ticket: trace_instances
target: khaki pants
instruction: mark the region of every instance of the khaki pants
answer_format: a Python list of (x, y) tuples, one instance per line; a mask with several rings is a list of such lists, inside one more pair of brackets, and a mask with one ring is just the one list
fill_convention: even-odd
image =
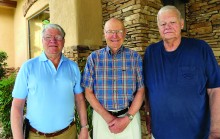
[(111, 133), (106, 122), (105, 121), (97, 112), (93, 111), (93, 139), (141, 139), (141, 127), (140, 114), (139, 112), (135, 115), (133, 119), (126, 128), (123, 132), (117, 134)]
[(77, 133), (76, 128), (76, 124), (75, 124), (72, 126), (63, 133), (59, 135), (52, 137), (46, 137), (42, 135), (39, 135), (30, 131), (29, 134), (29, 138), (27, 139), (76, 139)]

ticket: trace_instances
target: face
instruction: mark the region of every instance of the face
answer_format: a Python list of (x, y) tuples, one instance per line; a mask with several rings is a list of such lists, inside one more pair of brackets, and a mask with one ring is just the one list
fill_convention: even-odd
[(113, 53), (116, 53), (119, 49), (123, 43), (126, 35), (126, 30), (125, 30), (122, 22), (118, 20), (113, 18), (106, 22), (104, 30), (104, 33), (107, 45), (108, 45)]
[(61, 53), (64, 46), (65, 39), (62, 37), (60, 32), (59, 31), (59, 30), (51, 28), (47, 28), (49, 29), (45, 30), (44, 37), (43, 35), (42, 41), (44, 49), (45, 54), (49, 57), (54, 56), (60, 56)]
[(158, 24), (159, 32), (161, 36), (164, 41), (169, 40), (181, 39), (181, 29), (183, 28), (184, 22), (181, 18), (180, 20), (180, 18), (176, 12), (177, 11), (171, 10), (168, 10), (164, 11), (158, 14)]

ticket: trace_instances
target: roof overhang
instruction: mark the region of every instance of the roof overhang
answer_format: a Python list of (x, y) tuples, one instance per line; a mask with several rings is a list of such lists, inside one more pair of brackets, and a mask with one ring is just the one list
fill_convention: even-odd
[(12, 8), (16, 8), (17, 4), (17, 1), (5, 0), (0, 0), (0, 6), (11, 7)]

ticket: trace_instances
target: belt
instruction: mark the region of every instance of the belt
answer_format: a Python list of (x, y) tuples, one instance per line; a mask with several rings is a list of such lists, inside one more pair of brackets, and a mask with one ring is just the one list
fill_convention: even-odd
[(42, 135), (46, 137), (53, 137), (61, 134), (67, 130), (68, 129), (75, 124), (75, 121), (72, 121), (70, 124), (70, 125), (63, 129), (52, 133), (44, 133), (39, 131), (32, 127), (30, 127), (30, 131), (31, 131), (39, 135)]
[(127, 113), (127, 112), (129, 108), (125, 108), (125, 109), (118, 111), (107, 111), (114, 116), (116, 116), (116, 117), (124, 114)]

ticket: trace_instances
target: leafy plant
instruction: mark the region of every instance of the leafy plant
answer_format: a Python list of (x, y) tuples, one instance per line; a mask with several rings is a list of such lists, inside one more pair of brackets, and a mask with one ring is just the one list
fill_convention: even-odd
[(42, 21), (42, 24), (45, 25), (50, 24), (50, 21), (46, 19)]
[(7, 67), (7, 63), (4, 61), (7, 60), (8, 57), (6, 52), (0, 51), (0, 81), (5, 75), (6, 71), (5, 70), (6, 65)]
[(12, 100), (11, 92), (12, 92), (16, 76), (14, 75), (16, 74), (11, 74), (8, 78), (4, 78), (1, 80), (0, 81), (0, 116), (1, 114), (0, 119), (3, 129), (1, 137), (6, 138), (12, 137), (11, 127), (10, 120), (10, 112)]
[(86, 62), (87, 58), (85, 57), (80, 58), (78, 60), (78, 64), (81, 74), (83, 73)]

